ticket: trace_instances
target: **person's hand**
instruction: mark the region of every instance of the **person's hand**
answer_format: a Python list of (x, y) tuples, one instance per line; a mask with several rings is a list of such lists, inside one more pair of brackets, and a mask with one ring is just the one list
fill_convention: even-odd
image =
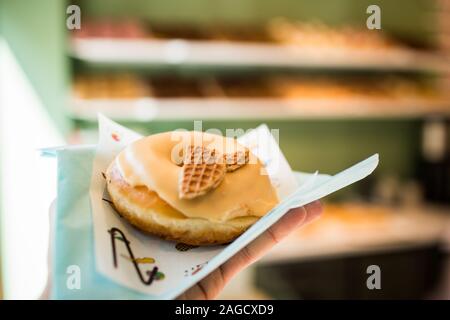
[(178, 299), (214, 299), (223, 289), (228, 282), (239, 272), (262, 257), (266, 253), (275, 245), (297, 228), (305, 225), (320, 216), (322, 209), (321, 203), (318, 200), (305, 206), (291, 210), (277, 222), (247, 246), (240, 251), (229, 260), (202, 280), (182, 294)]
[[(319, 217), (322, 211), (322, 206), (318, 200), (305, 206), (291, 210), (277, 222), (247, 246), (218, 268), (198, 283), (177, 298), (180, 299), (214, 299), (222, 291), (225, 286), (235, 275), (248, 266), (259, 259), (266, 253), (276, 244), (297, 228), (305, 225)], [(49, 295), (51, 267), (51, 258), (49, 253), (49, 270), (47, 286), (39, 299), (48, 299)], [(52, 225), (53, 217), (51, 213), (50, 220), (50, 225)], [(53, 213), (53, 209), (49, 211)], [(52, 244), (50, 240), (50, 248)]]

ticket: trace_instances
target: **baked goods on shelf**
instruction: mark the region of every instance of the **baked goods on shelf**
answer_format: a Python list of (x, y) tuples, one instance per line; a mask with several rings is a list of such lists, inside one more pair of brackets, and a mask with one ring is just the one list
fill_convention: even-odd
[(313, 47), (324, 48), (322, 47), (337, 48), (370, 49), (402, 48), (402, 46), (388, 37), (384, 33), (378, 32), (372, 32), (367, 29), (362, 29), (350, 26), (331, 27), (320, 22), (310, 22), (290, 21), (284, 18), (275, 18), (270, 21), (267, 26), (267, 31), (273, 39), (281, 43), (303, 47)]
[(118, 20), (103, 19), (99, 20), (83, 21), (83, 27), (79, 29), (75, 29), (71, 31), (73, 36), (77, 38), (111, 38), (134, 39), (138, 39), (152, 36), (148, 29), (140, 20), (136, 19)]
[(111, 73), (109, 74), (85, 74), (76, 76), (73, 88), (73, 92), (76, 98), (85, 99), (133, 99), (151, 96), (152, 92), (151, 88), (139, 76), (129, 73)]

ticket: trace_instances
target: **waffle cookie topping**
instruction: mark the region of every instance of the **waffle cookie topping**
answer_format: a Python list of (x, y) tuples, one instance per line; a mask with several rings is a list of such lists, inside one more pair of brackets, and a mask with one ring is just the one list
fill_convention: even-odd
[(249, 150), (247, 149), (221, 155), (215, 149), (211, 149), (201, 146), (189, 146), (184, 149), (182, 168), (179, 180), (179, 199), (193, 199), (203, 195), (215, 188), (221, 183), (226, 173), (235, 171), (244, 165), (249, 162)]

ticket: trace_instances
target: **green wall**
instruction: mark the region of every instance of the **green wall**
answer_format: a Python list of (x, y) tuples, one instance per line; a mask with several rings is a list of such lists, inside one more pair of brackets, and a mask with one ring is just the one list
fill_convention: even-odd
[(1, 5), (0, 20), (3, 36), (17, 58), (27, 76), (46, 107), (49, 114), (62, 132), (67, 133), (70, 127), (70, 123), (64, 113), (66, 99), (68, 79), (68, 60), (66, 54), (65, 1), (57, 0), (41, 0), (37, 1), (17, 0), (0, 0)]

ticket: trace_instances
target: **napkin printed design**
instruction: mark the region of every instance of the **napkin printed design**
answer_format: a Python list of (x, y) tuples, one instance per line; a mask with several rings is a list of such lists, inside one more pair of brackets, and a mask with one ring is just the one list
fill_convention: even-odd
[[(114, 268), (118, 269), (118, 257), (116, 247), (117, 249), (117, 241), (121, 242), (125, 245), (128, 252), (128, 255), (121, 254), (121, 258), (122, 257), (126, 259), (132, 263), (140, 280), (144, 285), (148, 285), (152, 284), (153, 280), (161, 280), (165, 277), (163, 273), (159, 271), (157, 266), (153, 266), (152, 270), (147, 270), (144, 275), (140, 267), (140, 264), (155, 264), (155, 259), (150, 257), (136, 258), (135, 257), (131, 248), (131, 244), (125, 235), (123, 231), (115, 227), (108, 230), (109, 234), (110, 232), (112, 253)], [(146, 274), (148, 278), (144, 278)]]
[(252, 150), (267, 166), (267, 172), (281, 200), (280, 204), (258, 221), (236, 240), (227, 245), (196, 247), (164, 240), (142, 232), (132, 226), (116, 212), (108, 194), (104, 174), (108, 166), (118, 153), (131, 143), (142, 136), (114, 122), (99, 114), (99, 139), (93, 164), (90, 193), (94, 232), (95, 259), (97, 271), (117, 283), (155, 298), (171, 299), (176, 297), (222, 264), (279, 219), (292, 207), (299, 207), (329, 194), (361, 179), (370, 174), (378, 164), (378, 156), (376, 155), (334, 176), (314, 174), (303, 174), (297, 179), (266, 126), (262, 125), (239, 138), (239, 142)]
[(199, 264), (196, 265), (191, 267), (190, 269), (186, 269), (184, 272), (184, 274), (186, 277), (194, 275), (199, 272), (199, 271), (203, 269), (203, 267), (207, 265), (208, 262), (206, 260), (206, 262)]

